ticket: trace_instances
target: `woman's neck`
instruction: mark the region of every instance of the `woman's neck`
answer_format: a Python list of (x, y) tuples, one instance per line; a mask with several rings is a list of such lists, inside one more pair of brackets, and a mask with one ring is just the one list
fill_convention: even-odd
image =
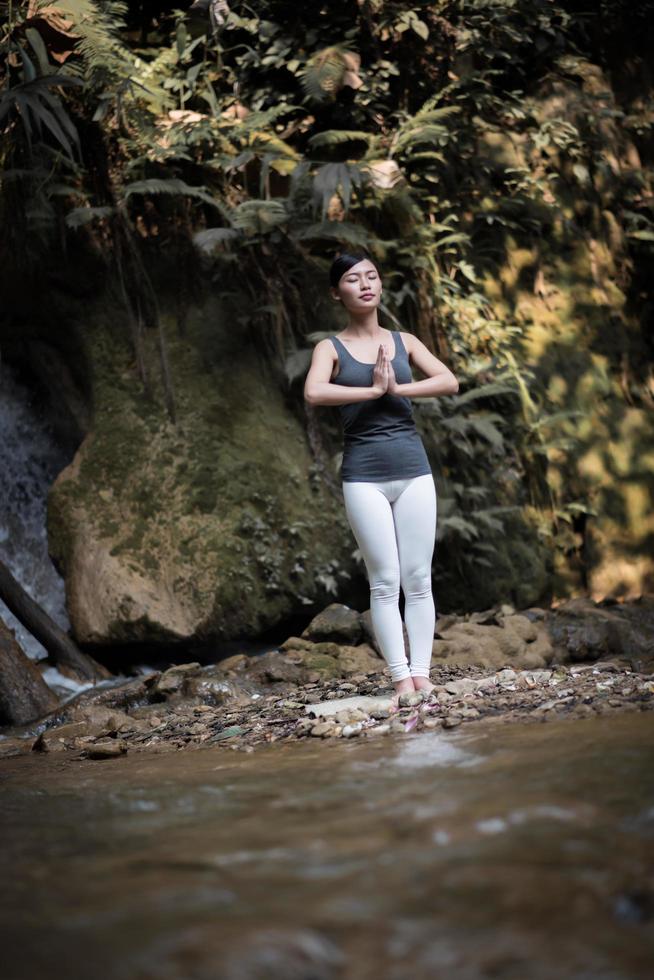
[(379, 323), (377, 317), (377, 312), (375, 311), (365, 312), (358, 316), (350, 314), (350, 318), (345, 328), (347, 332), (358, 338), (365, 339), (373, 339), (381, 335), (383, 329)]

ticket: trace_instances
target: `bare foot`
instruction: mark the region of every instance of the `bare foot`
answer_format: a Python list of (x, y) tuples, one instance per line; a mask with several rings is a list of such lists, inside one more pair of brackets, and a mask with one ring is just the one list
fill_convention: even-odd
[(395, 695), (390, 698), (395, 707), (399, 707), (399, 698), (402, 693), (408, 692), (412, 692), (415, 690), (413, 678), (409, 677), (393, 683), (396, 691)]
[(412, 679), (414, 684), (414, 690), (423, 690), (429, 693), (435, 689), (435, 685), (430, 682), (429, 678), (423, 677), (414, 676)]

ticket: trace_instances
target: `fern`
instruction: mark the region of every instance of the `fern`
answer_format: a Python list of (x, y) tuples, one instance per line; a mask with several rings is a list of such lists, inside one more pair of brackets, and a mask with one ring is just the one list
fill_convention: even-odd
[[(119, 36), (119, 30), (124, 30), (128, 4), (117, 0), (104, 0), (98, 3), (91, 0), (57, 0), (57, 9), (72, 20), (74, 29), (78, 37), (77, 51), (81, 57), (77, 60), (70, 60), (68, 64), (70, 72), (82, 78), (92, 87), (105, 85), (109, 81), (121, 80), (126, 82), (130, 77), (134, 62), (133, 56)], [(36, 0), (36, 12), (51, 5), (51, 0)]]
[(172, 178), (163, 179), (152, 178), (130, 183), (123, 188), (122, 197), (125, 202), (134, 194), (147, 195), (156, 194), (181, 195), (195, 198), (217, 209), (224, 214), (226, 209), (221, 202), (212, 196), (202, 187), (192, 187), (180, 179)]
[(326, 130), (322, 132), (314, 134), (308, 141), (313, 150), (325, 146), (341, 145), (349, 142), (358, 141), (362, 141), (366, 143), (371, 147), (376, 147), (380, 142), (379, 137), (374, 134), (363, 131), (331, 130)]

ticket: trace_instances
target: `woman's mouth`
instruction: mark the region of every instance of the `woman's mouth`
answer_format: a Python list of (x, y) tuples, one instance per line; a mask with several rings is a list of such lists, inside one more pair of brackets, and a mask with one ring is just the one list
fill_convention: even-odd
[(365, 294), (364, 294), (359, 298), (364, 299), (372, 299), (374, 294), (370, 293), (367, 293)]

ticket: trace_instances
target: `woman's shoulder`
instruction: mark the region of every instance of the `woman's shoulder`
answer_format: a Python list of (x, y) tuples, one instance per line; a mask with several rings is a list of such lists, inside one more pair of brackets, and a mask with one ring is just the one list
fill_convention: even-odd
[(336, 346), (333, 342), (335, 335), (330, 335), (319, 340), (315, 345), (313, 349), (314, 353), (331, 355), (334, 360), (337, 356), (337, 350)]

